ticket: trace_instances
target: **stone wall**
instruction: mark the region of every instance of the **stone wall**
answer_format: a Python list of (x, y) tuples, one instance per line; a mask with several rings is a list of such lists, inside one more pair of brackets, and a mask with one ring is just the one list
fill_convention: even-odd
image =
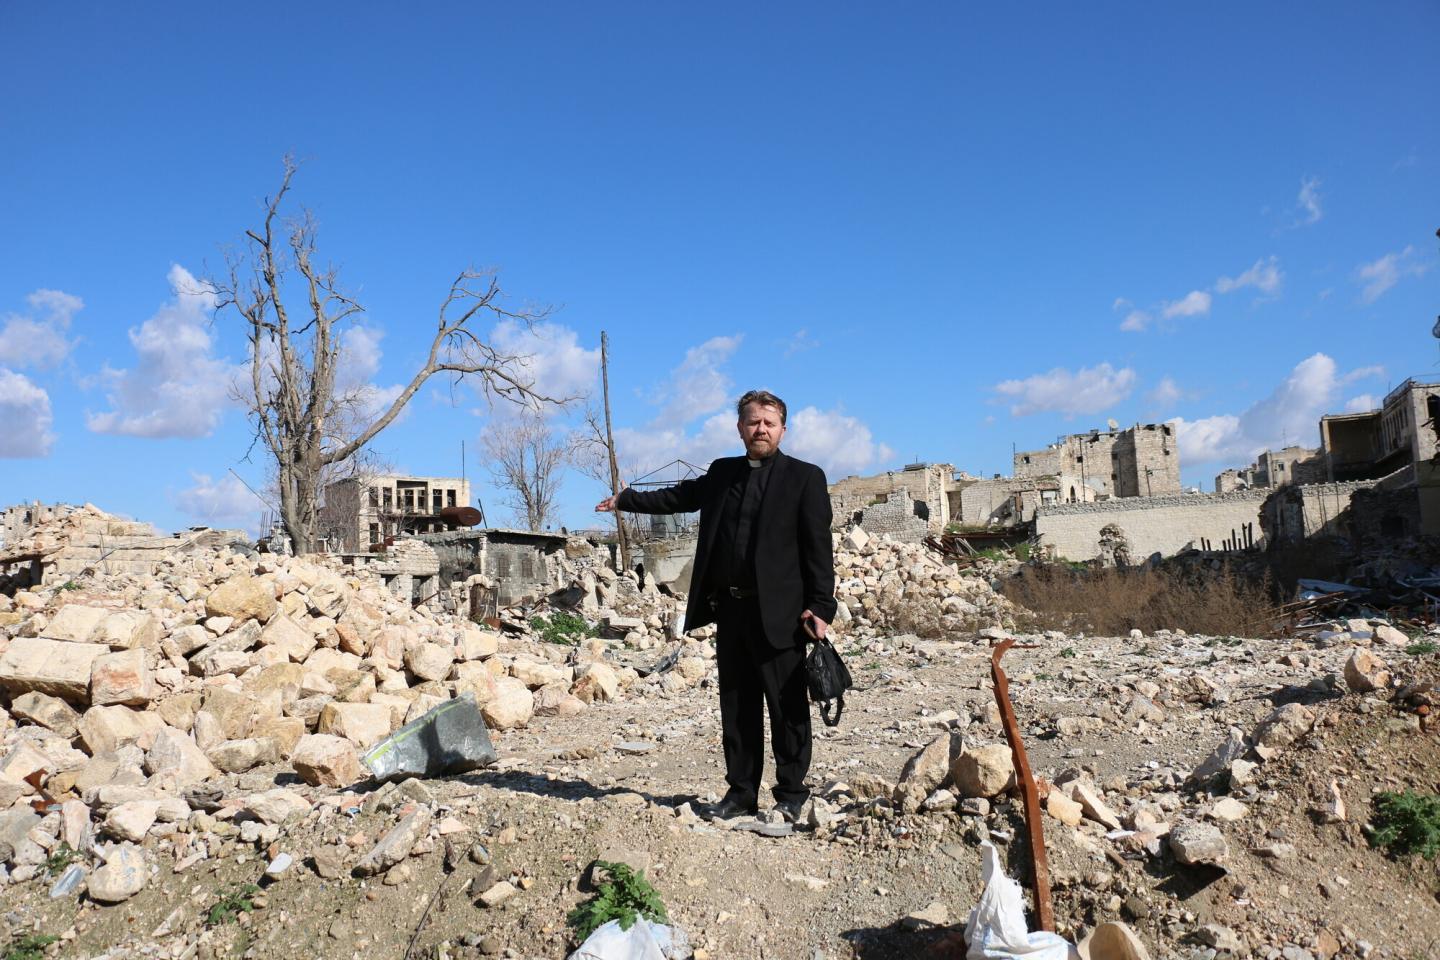
[(677, 592), (688, 593), (690, 589), (695, 555), (698, 539), (694, 537), (681, 537), (672, 539), (647, 541), (639, 546), (640, 560), (646, 571), (657, 584), (662, 584)]
[(907, 497), (923, 504), (928, 533), (940, 533), (951, 519), (950, 501), (946, 493), (953, 485), (954, 466), (949, 464), (929, 464), (918, 469), (886, 472), (872, 477), (847, 477), (829, 485), (832, 508), (832, 529), (842, 530), (856, 524), (859, 514), (904, 490)]
[(1267, 491), (1241, 491), (1220, 495), (1173, 495), (1164, 497), (1115, 499), (1092, 504), (1060, 504), (1040, 507), (1036, 516), (1036, 534), (1042, 548), (1068, 560), (1090, 560), (1102, 555), (1102, 528), (1114, 525), (1126, 539), (1132, 560), (1139, 562), (1156, 552), (1169, 556), (1188, 548), (1223, 549), (1227, 542), (1249, 543), (1255, 546), (1263, 546), (1260, 513)]
[(876, 535), (883, 534), (898, 542), (917, 543), (933, 532), (930, 523), (919, 515), (925, 508), (923, 502), (912, 498), (906, 488), (902, 487), (890, 495), (886, 502), (868, 506), (859, 512), (859, 525), (868, 533)]

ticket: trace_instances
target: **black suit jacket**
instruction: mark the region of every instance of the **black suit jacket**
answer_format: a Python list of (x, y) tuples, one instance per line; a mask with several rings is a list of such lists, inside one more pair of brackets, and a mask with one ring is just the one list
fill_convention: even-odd
[[(836, 610), (830, 503), (825, 475), (820, 467), (776, 452), (757, 519), (754, 535), (758, 599), (767, 641), (778, 650), (794, 646), (806, 639), (799, 619), (805, 608), (830, 623)], [(705, 585), (725, 492), (749, 467), (744, 456), (716, 459), (704, 475), (658, 491), (622, 490), (616, 507), (630, 512), (663, 514), (700, 512), (700, 528), (686, 615), (686, 630), (714, 622), (715, 616)]]

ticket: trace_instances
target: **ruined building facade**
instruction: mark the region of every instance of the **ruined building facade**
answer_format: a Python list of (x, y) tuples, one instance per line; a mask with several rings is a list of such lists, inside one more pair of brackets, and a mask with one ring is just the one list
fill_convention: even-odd
[(419, 477), (391, 475), (375, 475), (350, 478), (327, 485), (320, 513), (320, 527), (330, 552), (357, 552), (396, 536), (445, 530), (453, 526), (442, 517), (442, 512), (467, 507), (471, 504), (471, 489), (468, 480), (457, 478)]
[[(1014, 455), (1013, 474), (1016, 479), (1054, 478), (1058, 481), (1059, 501), (1069, 503), (1083, 503), (1093, 499), (1167, 496), (1181, 491), (1178, 447), (1173, 424), (1140, 424), (1127, 428), (1068, 435), (1042, 450), (1019, 452)], [(1095, 492), (1093, 497), (1086, 491), (1086, 487)]]
[(1243, 468), (1226, 470), (1215, 477), (1215, 494), (1226, 493), (1242, 489), (1278, 488), (1290, 484), (1309, 484), (1322, 482), (1327, 479), (1325, 459), (1321, 449), (1291, 445), (1277, 451), (1266, 450), (1260, 453), (1252, 464)]

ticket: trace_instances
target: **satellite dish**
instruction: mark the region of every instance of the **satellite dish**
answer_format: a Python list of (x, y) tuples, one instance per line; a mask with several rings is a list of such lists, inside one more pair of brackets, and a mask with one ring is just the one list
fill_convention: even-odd
[(1435, 338), (1440, 339), (1440, 317), (1437, 317), (1437, 320), (1435, 324), (1432, 328), (1432, 334)]
[[(1115, 419), (1112, 418), (1107, 420), (1107, 425), (1110, 431), (1116, 431), (1119, 429), (1119, 425)], [(1437, 328), (1440, 328), (1440, 321), (1437, 321)], [(1440, 337), (1440, 334), (1436, 335)]]

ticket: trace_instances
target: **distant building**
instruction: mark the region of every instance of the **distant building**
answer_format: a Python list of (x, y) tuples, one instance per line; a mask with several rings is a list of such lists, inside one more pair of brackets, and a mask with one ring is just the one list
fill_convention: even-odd
[(1321, 449), (1292, 445), (1277, 451), (1266, 450), (1260, 453), (1252, 464), (1243, 468), (1226, 470), (1215, 477), (1215, 493), (1226, 493), (1241, 489), (1277, 488), (1289, 484), (1301, 484), (1323, 482), (1327, 477), (1325, 460)]
[(320, 510), (320, 528), (330, 552), (356, 552), (398, 536), (449, 530), (455, 528), (454, 511), (471, 506), (471, 489), (468, 480), (457, 478), (420, 477), (390, 475), (375, 475), (350, 478), (332, 483), (325, 488), (323, 505)]
[(1058, 501), (1069, 503), (1083, 503), (1099, 498), (1121, 498), (1166, 496), (1181, 493), (1179, 454), (1173, 424), (1138, 424), (1128, 428), (1068, 435), (1042, 450), (1025, 451), (1014, 454), (1013, 473), (1016, 479), (1054, 479), (1058, 484)]

